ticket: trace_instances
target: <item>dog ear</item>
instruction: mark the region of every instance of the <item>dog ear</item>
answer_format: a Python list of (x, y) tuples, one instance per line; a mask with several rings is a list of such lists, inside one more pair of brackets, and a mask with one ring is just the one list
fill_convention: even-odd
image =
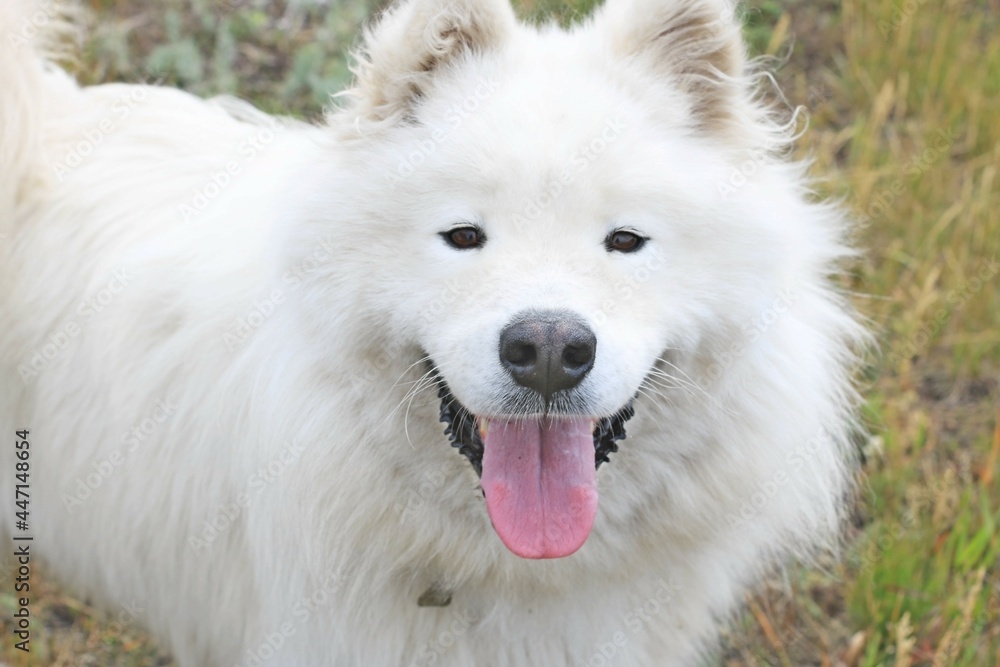
[(359, 112), (362, 117), (374, 121), (403, 117), (428, 90), (436, 73), (462, 57), (499, 48), (516, 26), (516, 18), (508, 0), (405, 0), (385, 13), (373, 28), (367, 31), (364, 48), (357, 55), (356, 86), (353, 92), (360, 102)]
[(656, 76), (667, 77), (690, 97), (692, 116), (697, 126), (705, 130), (716, 132), (724, 129), (745, 107), (745, 86), (742, 80), (746, 63), (745, 51), (734, 3), (727, 0), (608, 0), (597, 22), (610, 38), (612, 51), (620, 57), (640, 62)]

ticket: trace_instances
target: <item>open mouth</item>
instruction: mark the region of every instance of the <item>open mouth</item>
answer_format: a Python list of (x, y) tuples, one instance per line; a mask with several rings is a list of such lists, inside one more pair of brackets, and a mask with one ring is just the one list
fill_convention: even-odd
[(543, 415), (487, 418), (474, 415), (456, 399), (443, 379), (438, 375), (441, 421), (446, 424), (445, 432), (454, 447), (467, 458), (480, 477), (488, 512), (496, 532), (507, 547), (518, 556), (535, 559), (564, 557), (572, 554), (583, 545), (592, 527), (597, 507), (596, 469), (618, 449), (618, 442), (626, 437), (625, 424), (634, 414), (631, 402), (609, 417), (596, 418), (582, 415)]

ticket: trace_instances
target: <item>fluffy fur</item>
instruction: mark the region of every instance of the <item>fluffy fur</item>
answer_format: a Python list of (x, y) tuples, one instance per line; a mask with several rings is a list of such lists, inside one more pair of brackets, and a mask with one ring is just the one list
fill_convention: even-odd
[[(260, 665), (364, 667), (406, 665), (678, 666), (694, 664), (750, 584), (774, 566), (835, 541), (852, 474), (853, 350), (864, 331), (828, 278), (849, 255), (842, 212), (810, 198), (801, 168), (782, 159), (789, 135), (757, 102), (732, 7), (720, 0), (614, 0), (571, 30), (521, 25), (504, 0), (403, 0), (367, 33), (353, 89), (321, 128), (271, 119), (235, 101), (205, 101), (171, 89), (116, 84), (81, 88), (50, 62), (46, 35), (66, 21), (54, 3), (5, 0), (0, 13), (0, 425), (8, 444), (15, 429), (30, 429), (33, 549), (67, 585), (152, 630), (184, 667)], [(447, 444), (424, 360), (431, 357), (459, 400), (477, 414), (495, 414), (510, 383), (496, 360), (497, 333), (518, 311), (554, 306), (584, 317), (598, 337), (598, 359), (580, 394), (594, 416), (609, 414), (637, 395), (623, 448), (599, 469), (600, 509), (586, 546), (569, 558), (527, 562), (508, 552), (492, 530), (473, 469)], [(484, 226), (490, 240), (481, 251), (456, 252), (438, 234), (469, 220)], [(651, 237), (641, 253), (610, 254), (601, 243), (612, 228), (625, 226)], [(4, 445), (0, 497), (13, 498), (13, 448)], [(13, 533), (12, 511), (3, 511), (0, 527)]]

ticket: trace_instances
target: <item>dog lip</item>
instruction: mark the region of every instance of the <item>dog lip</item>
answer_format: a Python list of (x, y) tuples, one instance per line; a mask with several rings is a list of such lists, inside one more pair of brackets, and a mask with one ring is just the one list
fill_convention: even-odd
[[(435, 365), (431, 364), (431, 370), (438, 385), (438, 396), (441, 402), (439, 420), (446, 424), (444, 432), (453, 447), (468, 459), (478, 476), (482, 476), (482, 459), (484, 451), (484, 441), (492, 420), (523, 418), (527, 415), (475, 415), (456, 399)], [(626, 438), (625, 424), (634, 414), (633, 402), (631, 400), (617, 412), (607, 417), (591, 417), (591, 430), (594, 438), (595, 458), (595, 467), (599, 468), (601, 464), (609, 461), (611, 454), (618, 451), (618, 442)]]

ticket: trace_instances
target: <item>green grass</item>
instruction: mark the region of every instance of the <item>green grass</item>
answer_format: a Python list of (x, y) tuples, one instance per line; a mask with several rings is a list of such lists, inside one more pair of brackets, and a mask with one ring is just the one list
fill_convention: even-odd
[[(992, 263), (1000, 254), (1000, 14), (995, 0), (929, 2), (761, 0), (746, 11), (746, 36), (754, 51), (787, 59), (776, 75), (788, 102), (809, 109), (811, 125), (800, 143), (802, 156), (812, 157), (821, 192), (845, 198), (864, 222), (857, 239), (868, 252), (845, 280), (878, 332), (880, 347), (865, 370), (866, 418), (871, 428), (858, 505), (844, 558), (822, 569), (794, 570), (753, 598), (727, 635), (721, 662), (726, 665), (977, 667), (1000, 665), (1000, 419), (1000, 274)], [(84, 81), (161, 81), (203, 94), (229, 93), (248, 98), (269, 111), (318, 118), (330, 94), (349, 80), (347, 50), (355, 44), (359, 26), (380, 3), (366, 0), (335, 2), (335, 10), (287, 11), (283, 2), (226, 12), (223, 0), (92, 0), (99, 19), (79, 71)], [(43, 577), (33, 657), (15, 654), (4, 641), (0, 658), (14, 667), (92, 664), (114, 666), (158, 664), (154, 646), (131, 627), (119, 632), (100, 613), (66, 595)], [(570, 21), (586, 13), (594, 1), (521, 0), (522, 14)], [(0, 607), (11, 604), (7, 592), (0, 593)]]

